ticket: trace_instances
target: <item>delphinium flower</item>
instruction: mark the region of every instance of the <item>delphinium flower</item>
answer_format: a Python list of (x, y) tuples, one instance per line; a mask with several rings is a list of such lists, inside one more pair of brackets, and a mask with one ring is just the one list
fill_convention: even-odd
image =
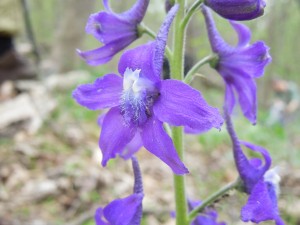
[(106, 11), (101, 11), (97, 13), (92, 14), (89, 18), (86, 27), (86, 32), (93, 35), (97, 40), (105, 45), (101, 47), (90, 51), (81, 52), (83, 51), (78, 50), (79, 55), (90, 65), (94, 66), (106, 63), (112, 59), (114, 55), (125, 48), (129, 45), (139, 37), (138, 30), (138, 25), (142, 20), (146, 12), (150, 0), (139, 0), (134, 4), (132, 8), (125, 12), (116, 14), (118, 13), (113, 12), (109, 6), (108, 0), (102, 0)]
[[(218, 215), (216, 211), (210, 208), (206, 208), (204, 212), (200, 214), (196, 218), (191, 224), (192, 225), (226, 225), (226, 223), (224, 222), (217, 222), (217, 217)], [(198, 206), (201, 205), (201, 201), (193, 201), (189, 200), (188, 203), (188, 207), (190, 212), (191, 211)]]
[(204, 4), (208, 6), (221, 16), (228, 19), (235, 20), (249, 20), (254, 19), (262, 15), (263, 15), (266, 4), (264, 0), (204, 0)]
[[(274, 169), (270, 169), (271, 163), (271, 158), (267, 150), (259, 146), (239, 140), (234, 130), (234, 129), (229, 115), (225, 107), (225, 118), (227, 129), (232, 141), (235, 162), (246, 193), (250, 194), (246, 205), (242, 208), (241, 215), (241, 219), (245, 222), (251, 221), (257, 223), (268, 220), (274, 220), (277, 225), (284, 225), (284, 223), (280, 216), (277, 204), (277, 200), (279, 193), (279, 184), (280, 178)], [(253, 151), (260, 153), (264, 159), (264, 165), (259, 158), (254, 158), (250, 160), (247, 158), (242, 149), (241, 144)]]
[(121, 199), (117, 199), (108, 204), (106, 207), (102, 208), (101, 207), (96, 210), (95, 216), (96, 225), (140, 225), (142, 216), (142, 201), (144, 196), (143, 191), (142, 178), (140, 169), (136, 158), (132, 156), (132, 165), (134, 173), (134, 183), (133, 194), (125, 198)]
[[(99, 144), (103, 154), (102, 165), (105, 166), (108, 160), (115, 157), (123, 152), (129, 142), (136, 138), (136, 140), (140, 140), (143, 146), (150, 152), (155, 155), (168, 165), (176, 174), (186, 174), (188, 171), (180, 159), (175, 149), (173, 142), (164, 129), (163, 122), (166, 122), (174, 126), (182, 126), (201, 131), (206, 131), (214, 127), (219, 128), (223, 122), (223, 120), (217, 109), (212, 107), (207, 104), (198, 91), (178, 80), (162, 80), (162, 66), (165, 48), (169, 29), (172, 21), (178, 9), (178, 5), (175, 5), (169, 12), (157, 36), (156, 40), (131, 50), (126, 51), (121, 57), (119, 64), (119, 72), (122, 76), (113, 74), (109, 74), (97, 79), (94, 83), (90, 84), (81, 85), (73, 92), (73, 96), (78, 103), (92, 110), (96, 110), (106, 108), (111, 108), (105, 116), (103, 121)], [(127, 157), (135, 152), (131, 152)]]
[(236, 100), (236, 95), (238, 96), (238, 100), (244, 115), (250, 122), (254, 124), (256, 123), (257, 104), (257, 98), (255, 78), (261, 77), (264, 73), (264, 67), (272, 60), (268, 52), (269, 48), (261, 40), (250, 45), (249, 43), (251, 36), (250, 30), (244, 25), (231, 21), (230, 22), (238, 35), (239, 41), (237, 46), (232, 46), (225, 42), (218, 32), (209, 8), (203, 5), (202, 6), (202, 11), (204, 15), (208, 32), (208, 34), (212, 50), (218, 55), (218, 59), (214, 66), (216, 70), (220, 73), (225, 83), (225, 104), (230, 114), (232, 113)]

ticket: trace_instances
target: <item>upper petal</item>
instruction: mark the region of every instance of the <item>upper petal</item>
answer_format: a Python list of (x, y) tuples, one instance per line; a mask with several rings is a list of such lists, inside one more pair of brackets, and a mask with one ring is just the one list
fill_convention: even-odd
[(161, 78), (163, 61), (165, 48), (169, 30), (172, 22), (175, 16), (178, 9), (178, 5), (175, 5), (169, 12), (165, 20), (162, 25), (155, 41), (149, 43), (127, 51), (121, 56), (119, 64), (119, 73), (123, 75), (128, 67), (132, 70), (141, 70), (140, 76), (150, 80), (155, 83), (160, 81)]
[(89, 109), (94, 110), (113, 107), (120, 104), (120, 99), (122, 92), (122, 78), (114, 74), (109, 74), (95, 80), (95, 82), (91, 84), (86, 84), (80, 85), (73, 91), (72, 95), (75, 100), (81, 105), (86, 107)]
[(180, 81), (174, 80), (168, 79), (170, 80), (163, 80), (161, 84), (160, 95), (154, 105), (153, 110), (156, 117), (160, 120), (171, 124), (175, 126), (185, 126), (190, 128), (198, 132), (203, 132), (208, 130), (214, 127), (220, 129), (223, 122), (223, 120), (219, 112), (219, 110), (213, 107), (209, 106), (198, 91), (194, 89)]
[(251, 32), (249, 28), (243, 24), (235, 22), (236, 21), (230, 21), (230, 23), (235, 30), (238, 36), (238, 45), (236, 46), (240, 47), (247, 46), (251, 38)]
[(135, 24), (132, 24), (128, 21), (122, 19), (111, 13), (101, 11), (97, 13), (91, 14), (89, 18), (85, 29), (87, 33), (91, 34), (98, 40), (102, 43), (104, 44), (108, 44), (108, 43), (129, 35), (129, 34), (134, 37), (137, 38), (137, 29)]
[(152, 115), (148, 120), (142, 128), (141, 135), (143, 142), (145, 148), (150, 152), (155, 155), (168, 165), (172, 169), (174, 173), (180, 175), (188, 173), (187, 169), (181, 161), (176, 151), (171, 138), (167, 134), (164, 129), (162, 122), (156, 119)]
[(109, 110), (105, 117), (103, 121), (99, 144), (101, 150), (103, 155), (102, 164), (104, 166), (106, 166), (107, 161), (112, 158), (115, 158), (117, 154), (122, 152), (127, 144), (131, 141), (135, 134), (136, 130), (135, 126), (128, 125), (124, 123), (123, 117), (120, 112), (119, 106)]

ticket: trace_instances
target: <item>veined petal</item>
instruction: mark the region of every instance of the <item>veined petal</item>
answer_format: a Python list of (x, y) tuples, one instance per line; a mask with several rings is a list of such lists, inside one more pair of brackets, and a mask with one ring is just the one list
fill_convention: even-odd
[(231, 114), (232, 114), (233, 109), (235, 105), (235, 99), (234, 92), (232, 84), (226, 84), (225, 87), (225, 101), (226, 107), (230, 115)]
[(188, 173), (187, 169), (181, 161), (176, 151), (171, 138), (167, 134), (164, 130), (162, 122), (161, 122), (152, 116), (148, 120), (143, 127), (141, 132), (141, 136), (143, 141), (144, 147), (150, 152), (159, 158), (164, 162), (172, 169), (175, 174), (182, 175)]
[(123, 117), (120, 112), (119, 107), (115, 107), (110, 109), (106, 115), (103, 121), (101, 134), (100, 136), (99, 145), (103, 155), (102, 164), (104, 166), (106, 166), (107, 161), (112, 158), (115, 158), (117, 154), (122, 152), (126, 145), (131, 141), (134, 136), (136, 131), (136, 128), (137, 127), (125, 124)]
[(91, 110), (96, 110), (106, 108), (114, 107), (120, 104), (120, 99), (122, 92), (122, 78), (114, 74), (108, 74), (103, 77), (96, 79), (94, 83), (90, 84), (86, 84), (80, 85), (74, 90), (72, 95), (75, 100), (81, 105)]
[(153, 107), (154, 115), (160, 120), (168, 123), (175, 126), (186, 126), (198, 132), (204, 132), (214, 127), (220, 130), (223, 120), (218, 110), (208, 105), (198, 91), (194, 89), (180, 81), (169, 79), (171, 80), (164, 80), (161, 84), (160, 95), (157, 100)]
[(139, 207), (141, 206), (143, 198), (143, 194), (142, 193), (136, 194), (135, 193), (123, 199), (117, 199), (113, 201), (109, 204), (103, 209), (103, 213), (105, 217), (110, 223), (112, 225), (139, 225), (139, 223), (132, 223), (132, 221)]
[(115, 54), (127, 47), (127, 46), (133, 42), (136, 38), (131, 35), (132, 34), (127, 34), (127, 37), (123, 37), (99, 48), (92, 50), (83, 52), (79, 50), (77, 50), (78, 54), (84, 59), (85, 59), (88, 64), (92, 66), (95, 66), (103, 64), (111, 60)]

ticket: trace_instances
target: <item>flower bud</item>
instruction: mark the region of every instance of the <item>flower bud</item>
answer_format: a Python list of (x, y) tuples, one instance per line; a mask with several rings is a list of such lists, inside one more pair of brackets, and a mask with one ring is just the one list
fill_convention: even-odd
[(221, 16), (227, 19), (236, 20), (251, 20), (256, 18), (264, 14), (264, 8), (266, 4), (264, 0), (205, 0), (205, 5), (206, 5), (212, 9)]

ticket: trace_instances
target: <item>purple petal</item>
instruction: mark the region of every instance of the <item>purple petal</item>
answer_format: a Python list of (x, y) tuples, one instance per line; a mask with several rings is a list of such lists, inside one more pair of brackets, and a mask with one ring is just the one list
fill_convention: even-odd
[(226, 84), (225, 89), (225, 101), (226, 107), (230, 115), (231, 114), (232, 114), (233, 109), (235, 105), (235, 99), (233, 87), (231, 84)]
[(103, 155), (102, 164), (104, 166), (106, 166), (107, 161), (112, 158), (116, 158), (116, 154), (121, 153), (127, 144), (131, 141), (134, 136), (136, 131), (136, 127), (128, 125), (124, 123), (123, 116), (121, 115), (119, 107), (116, 107), (109, 110), (105, 117), (103, 122), (102, 129), (99, 142), (99, 145)]
[(241, 217), (244, 222), (251, 221), (255, 223), (259, 223), (263, 221), (271, 220), (275, 220), (277, 225), (283, 225), (284, 223), (280, 217), (277, 205), (277, 199), (276, 194), (274, 189), (271, 184), (266, 183), (261, 180), (253, 189), (246, 204), (241, 211)]
[(261, 165), (258, 166), (260, 167), (256, 167), (256, 168), (261, 170), (263, 174), (270, 169), (272, 162), (271, 156), (267, 150), (260, 146), (255, 145), (251, 143), (243, 141), (240, 141), (241, 144), (253, 151), (260, 153), (263, 157), (265, 162), (263, 166)]
[(114, 41), (108, 44), (96, 49), (88, 51), (83, 52), (79, 50), (77, 50), (78, 54), (84, 59), (85, 59), (88, 64), (92, 66), (95, 66), (103, 64), (111, 60), (115, 54), (127, 47), (127, 46), (133, 42), (136, 38), (134, 37), (130, 34), (127, 35), (122, 38)]
[(132, 157), (143, 145), (141, 137), (139, 133), (140, 132), (137, 132), (134, 137), (127, 145), (123, 151), (121, 152), (120, 156), (126, 160)]
[(107, 44), (111, 42), (132, 36), (132, 37), (137, 38), (137, 36), (136, 25), (129, 22), (125, 20), (125, 21), (113, 14), (105, 12), (101, 12), (92, 14), (89, 18), (86, 27), (86, 32), (93, 35), (99, 41), (104, 44)]
[(238, 35), (238, 43), (237, 47), (242, 47), (247, 46), (250, 41), (251, 37), (251, 33), (250, 29), (246, 26), (242, 24), (238, 23), (234, 21), (230, 21), (230, 22), (232, 26), (235, 30)]
[(265, 3), (263, 0), (205, 0), (205, 4), (211, 8), (217, 13), (221, 16), (228, 19), (237, 20), (249, 20), (254, 19), (262, 15), (263, 15), (264, 11)]
[(198, 91), (194, 89), (180, 81), (169, 79), (171, 80), (164, 80), (161, 84), (160, 95), (153, 107), (154, 115), (160, 120), (171, 124), (175, 126), (186, 126), (198, 132), (203, 132), (207, 131), (213, 127), (220, 129), (223, 122), (223, 120), (218, 110), (208, 105)]
[(134, 4), (132, 8), (125, 12), (120, 14), (120, 18), (121, 16), (123, 19), (137, 23), (140, 23), (143, 19), (147, 9), (148, 8), (149, 0), (137, 0), (135, 4)]
[(133, 194), (125, 198), (114, 200), (103, 209), (103, 213), (105, 217), (110, 223), (112, 225), (139, 225), (140, 223), (133, 222), (135, 218), (136, 213), (140, 207), (142, 203), (143, 198), (143, 194)]
[(96, 110), (106, 108), (114, 107), (120, 104), (120, 99), (122, 92), (123, 87), (122, 84), (122, 78), (114, 74), (108, 74), (103, 77), (96, 79), (94, 83), (90, 84), (86, 84), (80, 85), (74, 90), (72, 95), (75, 100), (81, 105), (91, 110)]
[(132, 70), (141, 70), (140, 76), (149, 80), (155, 83), (159, 82), (162, 72), (162, 68), (165, 48), (169, 30), (171, 24), (175, 16), (178, 9), (178, 5), (175, 5), (169, 12), (164, 22), (161, 27), (157, 37), (156, 41), (143, 45), (131, 50), (126, 51), (120, 58), (119, 67), (119, 73), (123, 75), (128, 67)]
[(106, 222), (103, 217), (104, 217), (103, 213), (103, 209), (101, 207), (97, 209), (94, 216), (94, 219), (96, 223), (96, 225), (110, 225), (110, 223)]
[(161, 122), (153, 117), (150, 117), (142, 129), (141, 136), (143, 141), (144, 147), (150, 152), (159, 158), (164, 162), (172, 169), (174, 173), (180, 175), (188, 173), (187, 169), (181, 161), (176, 151), (171, 138), (167, 135), (165, 131)]
[(118, 67), (120, 75), (121, 73), (123, 76), (127, 68), (129, 68), (134, 71), (135, 70), (141, 70), (140, 75), (140, 77), (145, 78), (153, 82), (153, 83), (157, 83), (161, 80), (160, 79), (159, 75), (154, 73), (155, 69), (154, 68), (153, 60), (153, 56), (155, 48), (155, 42), (150, 42), (150, 43), (138, 47), (134, 49), (128, 50), (124, 52), (120, 59)]

